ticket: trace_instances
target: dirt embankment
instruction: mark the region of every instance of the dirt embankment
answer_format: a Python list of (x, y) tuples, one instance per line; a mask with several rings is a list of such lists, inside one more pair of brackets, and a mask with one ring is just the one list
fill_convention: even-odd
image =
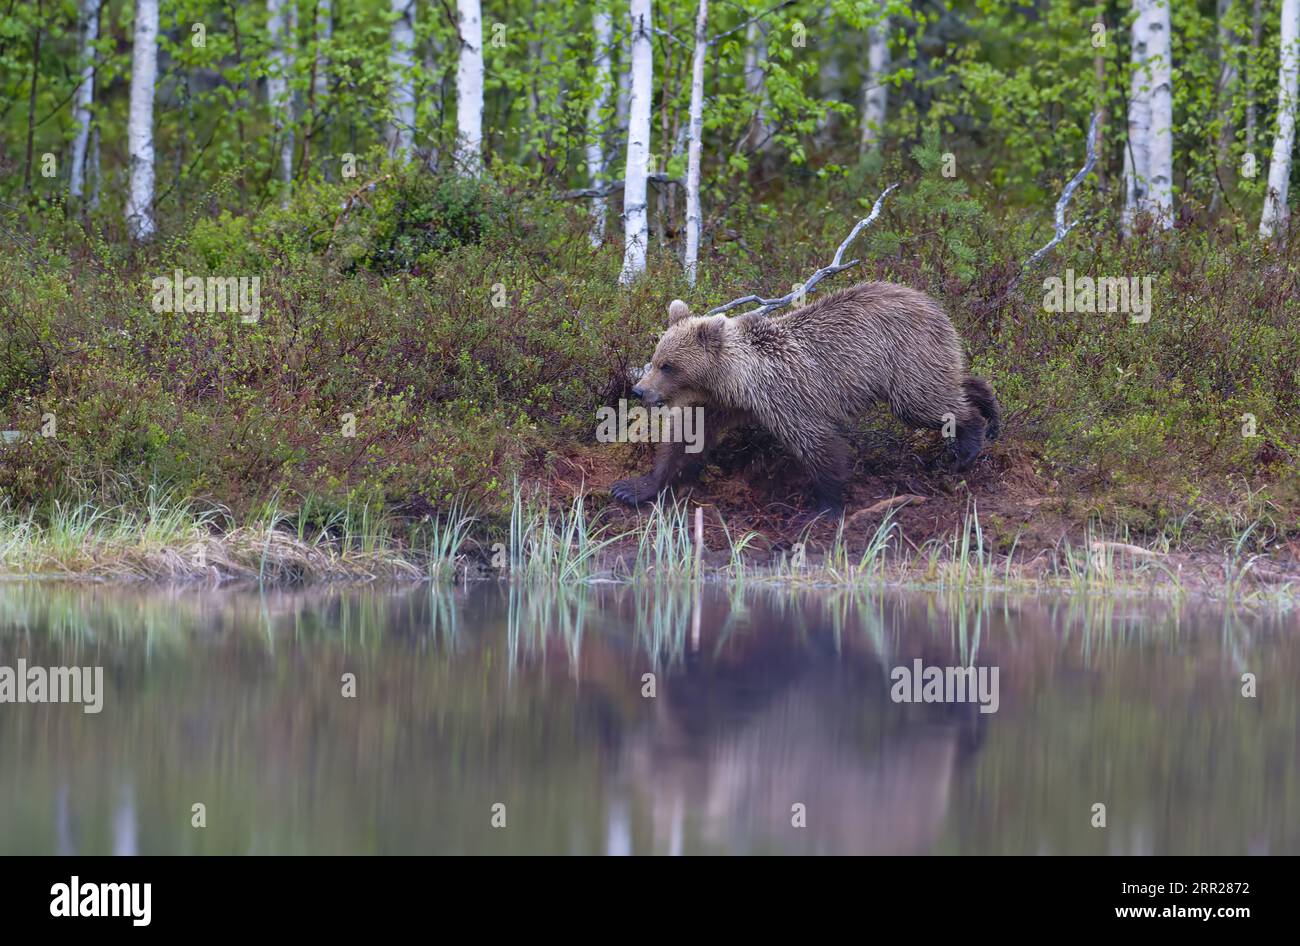
[[(1086, 568), (1143, 584), (1175, 583), (1187, 590), (1211, 591), (1232, 583), (1265, 590), (1300, 586), (1300, 539), (1275, 535), (1261, 551), (1256, 540), (1239, 548), (1229, 532), (1198, 527), (1193, 515), (1178, 534), (1144, 535), (1125, 529), (1107, 492), (1043, 478), (1031, 450), (1006, 440), (990, 447), (963, 475), (948, 470), (932, 436), (875, 433), (860, 445), (853, 478), (846, 492), (842, 541), (851, 562), (866, 550), (888, 517), (898, 528), (890, 559), (902, 577), (922, 578), (935, 561), (950, 561), (970, 528), (969, 552), (980, 542), (987, 560), (1012, 579), (1052, 580)], [(731, 439), (717, 451), (703, 471), (678, 485), (673, 495), (702, 508), (707, 565), (726, 567), (730, 543), (749, 532), (757, 534), (744, 553), (747, 565), (776, 564), (802, 542), (807, 562), (817, 564), (836, 543), (840, 520), (812, 517), (807, 479), (797, 465), (765, 436), (751, 434), (747, 440)], [(649, 469), (651, 448), (593, 446), (537, 458), (527, 469), (526, 486), (547, 494), (558, 505), (585, 491), (614, 531), (631, 531), (646, 513), (615, 503), (607, 491), (614, 480)], [(1217, 497), (1224, 510), (1238, 497)], [(1206, 509), (1215, 505), (1216, 497), (1205, 496)]]

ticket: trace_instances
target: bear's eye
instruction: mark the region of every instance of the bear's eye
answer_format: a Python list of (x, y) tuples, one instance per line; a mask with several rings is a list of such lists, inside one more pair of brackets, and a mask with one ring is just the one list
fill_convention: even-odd
[(666, 373), (670, 373), (675, 370), (675, 366), (670, 362), (665, 362), (660, 366), (660, 370)]

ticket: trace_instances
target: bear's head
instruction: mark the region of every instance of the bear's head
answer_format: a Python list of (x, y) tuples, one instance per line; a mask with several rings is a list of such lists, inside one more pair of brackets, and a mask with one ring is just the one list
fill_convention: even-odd
[(693, 317), (685, 301), (675, 300), (668, 307), (669, 323), (657, 346), (652, 359), (632, 392), (650, 406), (662, 404), (686, 406), (707, 403), (718, 377), (727, 318), (721, 315), (710, 317)]

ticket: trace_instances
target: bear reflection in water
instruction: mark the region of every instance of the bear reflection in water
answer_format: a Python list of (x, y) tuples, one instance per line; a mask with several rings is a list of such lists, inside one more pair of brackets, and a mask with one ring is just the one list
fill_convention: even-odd
[(615, 797), (609, 811), (607, 853), (670, 853), (720, 851), (743, 853), (907, 854), (931, 852), (943, 829), (954, 783), (979, 748), (988, 719), (975, 704), (904, 706), (889, 700), (889, 667), (923, 656), (953, 663), (931, 649), (882, 656), (861, 638), (852, 645), (828, 632), (798, 633), (787, 624), (760, 622), (751, 612), (748, 632), (730, 635), (723, 645), (706, 629), (698, 648), (656, 674), (657, 695), (642, 715), (616, 737)]

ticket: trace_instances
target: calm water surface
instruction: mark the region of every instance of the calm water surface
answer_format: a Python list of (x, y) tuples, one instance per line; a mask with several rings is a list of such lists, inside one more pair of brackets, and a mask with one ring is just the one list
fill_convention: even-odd
[[(304, 591), (134, 590), (0, 584), (0, 666), (102, 666), (106, 693), (98, 716), (75, 705), (0, 704), (0, 853), (1117, 853), (1300, 853), (1300, 621), (1297, 616), (1128, 600), (705, 588), (697, 600), (689, 589), (602, 586), (560, 594), (504, 586)], [(999, 708), (988, 715), (969, 704), (908, 704), (891, 701), (891, 670), (920, 658), (925, 665), (998, 667)], [(1257, 697), (1242, 697), (1245, 673), (1256, 675)], [(194, 804), (206, 806), (206, 828), (191, 826)], [(1106, 805), (1106, 828), (1092, 827), (1094, 804)], [(345, 674), (355, 674), (356, 697), (343, 696)]]

